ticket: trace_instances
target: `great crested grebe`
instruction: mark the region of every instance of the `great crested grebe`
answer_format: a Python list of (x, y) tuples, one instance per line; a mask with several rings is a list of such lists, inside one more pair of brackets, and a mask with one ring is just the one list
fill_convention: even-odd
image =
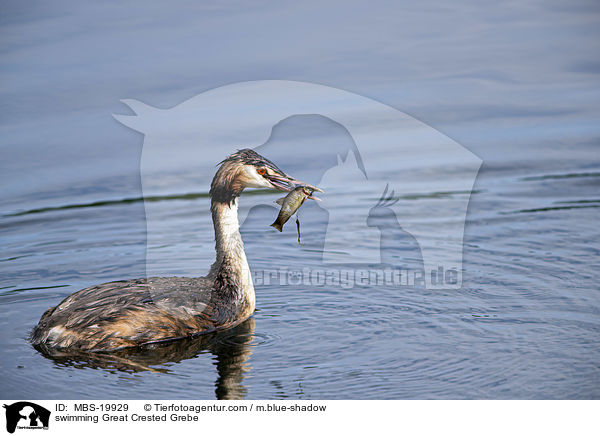
[(105, 283), (78, 291), (45, 312), (31, 334), (31, 342), (38, 347), (95, 351), (107, 351), (187, 337), (232, 327), (247, 319), (255, 311), (255, 293), (238, 223), (238, 197), (245, 188), (273, 188), (288, 192), (298, 184), (310, 186), (287, 175), (269, 160), (250, 149), (242, 149), (223, 160), (211, 183), (211, 209), (216, 241), (216, 260), (206, 277), (193, 278), (181, 277), (157, 277)]

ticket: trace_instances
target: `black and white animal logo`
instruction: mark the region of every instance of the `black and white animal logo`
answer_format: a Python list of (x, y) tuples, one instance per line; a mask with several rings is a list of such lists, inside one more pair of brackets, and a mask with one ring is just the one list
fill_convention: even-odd
[(34, 403), (22, 401), (23, 402), (17, 402), (10, 405), (4, 405), (6, 416), (6, 428), (9, 433), (13, 433), (17, 428), (22, 429), (47, 429), (49, 424), (50, 415), (50, 411)]

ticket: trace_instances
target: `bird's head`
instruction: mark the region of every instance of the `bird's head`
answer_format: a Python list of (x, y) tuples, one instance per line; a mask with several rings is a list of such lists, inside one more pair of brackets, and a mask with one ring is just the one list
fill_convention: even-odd
[[(269, 160), (250, 149), (242, 149), (231, 155), (221, 162), (221, 165), (212, 181), (210, 194), (213, 199), (220, 202), (229, 203), (235, 198), (239, 196), (245, 188), (269, 188), (284, 191), (290, 191), (299, 185), (307, 186), (315, 191), (322, 192), (319, 188), (307, 184), (287, 175)], [(317, 199), (311, 195), (310, 199)]]

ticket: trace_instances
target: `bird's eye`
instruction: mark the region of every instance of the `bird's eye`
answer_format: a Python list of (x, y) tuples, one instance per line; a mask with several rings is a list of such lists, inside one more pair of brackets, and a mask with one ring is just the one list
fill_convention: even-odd
[(265, 175), (266, 173), (266, 169), (264, 168), (259, 168), (257, 171), (258, 174), (261, 175)]

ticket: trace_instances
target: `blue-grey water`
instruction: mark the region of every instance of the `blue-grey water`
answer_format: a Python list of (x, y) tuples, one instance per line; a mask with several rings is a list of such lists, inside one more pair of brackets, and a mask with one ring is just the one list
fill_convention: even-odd
[[(600, 8), (595, 1), (530, 1), (514, 3), (432, 2), (425, 6), (412, 2), (318, 2), (203, 5), (195, 2), (142, 2), (137, 8), (116, 2), (7, 2), (0, 5), (0, 148), (1, 152), (0, 285), (1, 397), (8, 399), (158, 398), (337, 399), (587, 399), (600, 397), (600, 237), (598, 229), (600, 200), (600, 62)], [(27, 336), (45, 310), (81, 288), (108, 281), (141, 277), (146, 273), (146, 224), (139, 165), (144, 136), (118, 123), (111, 114), (129, 112), (119, 101), (130, 97), (160, 108), (170, 108), (204, 91), (231, 83), (265, 79), (285, 79), (323, 84), (361, 94), (401, 110), (456, 141), (483, 160), (469, 203), (464, 238), (462, 287), (445, 290), (375, 284), (350, 287), (256, 281), (257, 311), (250, 321), (221, 334), (112, 358), (75, 356), (45, 357), (28, 344)], [(320, 268), (327, 212), (314, 202), (301, 208), (303, 246), (298, 245), (292, 220), (281, 235), (269, 226), (276, 213), (273, 193), (260, 192), (251, 198), (264, 198), (243, 223), (242, 232), (251, 268), (256, 272), (278, 268), (295, 271)], [(347, 132), (323, 117), (303, 114), (280, 123), (263, 146), (264, 154), (290, 174), (316, 183), (332, 151), (350, 148)], [(213, 255), (211, 243), (194, 243), (194, 235), (212, 235), (206, 187), (191, 187), (153, 199), (153, 214), (181, 231), (161, 245), (163, 268), (174, 273), (199, 257), (198, 275), (205, 273)], [(402, 217), (373, 212), (368, 225), (382, 231), (381, 266), (421, 268), (423, 261), (414, 238), (402, 229)], [(398, 200), (403, 208), (418, 208), (427, 198), (465, 195), (426, 189)], [(348, 183), (350, 212), (373, 200), (354, 193), (358, 188)], [(395, 172), (398, 161), (382, 159), (379, 170)]]

